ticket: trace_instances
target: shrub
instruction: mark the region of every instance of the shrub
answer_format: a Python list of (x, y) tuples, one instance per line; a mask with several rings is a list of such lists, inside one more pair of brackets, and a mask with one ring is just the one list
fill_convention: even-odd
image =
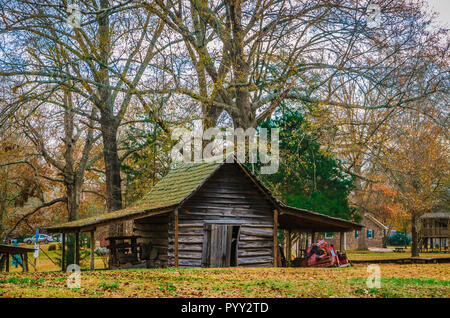
[[(404, 246), (405, 244), (405, 234), (402, 232), (397, 231), (389, 237), (388, 241), (388, 245), (397, 246)], [(406, 243), (408, 246), (411, 242), (411, 238), (407, 236), (406, 237)]]
[(51, 244), (50, 246), (49, 244), (48, 251), (56, 251), (57, 249), (57, 245), (55, 244)]

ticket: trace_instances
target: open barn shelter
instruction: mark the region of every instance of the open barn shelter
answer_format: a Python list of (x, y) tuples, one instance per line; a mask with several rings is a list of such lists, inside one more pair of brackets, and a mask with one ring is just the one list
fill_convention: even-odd
[(0, 244), (0, 273), (4, 270), (9, 273), (10, 267), (10, 257), (16, 261), (16, 263), (22, 267), (23, 272), (28, 272), (28, 253), (35, 253), (35, 248), (30, 248), (15, 246), (10, 245)]
[(281, 266), (280, 252), (277, 233), (279, 228), (289, 231), (313, 233), (322, 232), (340, 232), (342, 238), (344, 232), (362, 228), (360, 224), (285, 205), (274, 197), (246, 167), (234, 159), (232, 163), (220, 162), (194, 163), (173, 169), (142, 198), (131, 207), (97, 216), (48, 227), (48, 232), (59, 233), (75, 233), (76, 250), (74, 262), (79, 263), (79, 232), (91, 232), (91, 265), (93, 269), (94, 233), (98, 227), (126, 221), (133, 220), (133, 236), (108, 238), (113, 243), (110, 247), (110, 268), (125, 267), (157, 267), (174, 266), (178, 267)]

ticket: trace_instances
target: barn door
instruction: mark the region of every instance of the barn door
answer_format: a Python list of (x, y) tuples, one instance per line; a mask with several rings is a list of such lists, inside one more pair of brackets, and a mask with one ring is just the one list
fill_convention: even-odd
[(223, 267), (236, 266), (237, 252), (237, 236), (239, 232), (239, 226), (216, 224), (205, 224), (205, 229), (202, 256), (202, 266), (207, 267)]

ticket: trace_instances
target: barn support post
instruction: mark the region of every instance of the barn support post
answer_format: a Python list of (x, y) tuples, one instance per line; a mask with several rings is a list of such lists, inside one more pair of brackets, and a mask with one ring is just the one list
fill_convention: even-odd
[(62, 252), (61, 267), (61, 271), (64, 272), (65, 270), (65, 246), (66, 234), (64, 233), (62, 233), (62, 247), (61, 245)]
[(94, 230), (90, 232), (90, 268), (92, 270), (96, 269), (95, 268), (95, 261), (94, 257), (95, 245), (95, 232)]
[(307, 250), (309, 245), (308, 242), (309, 244), (308, 240), (309, 242), (309, 237), (307, 232), (304, 233), (305, 237), (305, 253), (306, 251)]
[(274, 267), (277, 267), (278, 265), (278, 261), (277, 263), (278, 257), (278, 210), (275, 209), (274, 212), (274, 219), (273, 238), (273, 256), (274, 258), (273, 263)]
[(311, 234), (311, 244), (314, 244), (315, 242), (315, 234), (317, 233), (313, 232)]
[(9, 253), (7, 253), (5, 254), (6, 258), (5, 257), (6, 261), (6, 269), (5, 267), (6, 270), (4, 271), (9, 272), (10, 266)]
[(344, 252), (344, 232), (340, 232), (339, 248), (340, 252)]
[(80, 258), (79, 251), (79, 232), (76, 232), (75, 235), (75, 247), (74, 260), (74, 264), (79, 265)]
[(179, 250), (178, 244), (179, 246), (178, 242), (179, 222), (178, 207), (174, 212), (174, 251), (175, 267), (179, 268), (179, 253), (178, 248)]
[(28, 254), (26, 253), (25, 252), (22, 256), (22, 260), (23, 270), (24, 272), (28, 272)]
[(291, 230), (288, 230), (287, 233), (287, 239), (286, 243), (287, 249), (286, 257), (287, 263), (287, 267), (291, 266), (290, 265), (291, 257), (292, 244), (291, 239)]

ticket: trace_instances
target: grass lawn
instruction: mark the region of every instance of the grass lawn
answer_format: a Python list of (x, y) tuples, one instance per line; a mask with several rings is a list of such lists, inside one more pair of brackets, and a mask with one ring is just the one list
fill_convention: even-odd
[[(407, 258), (411, 257), (411, 253), (410, 249), (409, 249), (402, 253), (390, 252), (385, 252), (363, 251), (346, 251), (347, 256), (351, 260), (369, 260), (390, 259), (394, 259)], [(450, 258), (450, 253), (442, 253), (435, 252), (431, 253), (420, 253), (420, 258)]]
[(265, 268), (201, 269), (159, 269), (98, 271), (81, 273), (81, 289), (71, 289), (67, 287), (66, 281), (69, 274), (56, 272), (16, 273), (0, 273), (0, 297), (171, 297), (368, 297), (450, 297), (450, 264), (411, 264), (405, 265), (381, 264), (381, 288), (367, 288), (366, 283), (368, 275), (366, 266), (361, 265), (345, 268)]

